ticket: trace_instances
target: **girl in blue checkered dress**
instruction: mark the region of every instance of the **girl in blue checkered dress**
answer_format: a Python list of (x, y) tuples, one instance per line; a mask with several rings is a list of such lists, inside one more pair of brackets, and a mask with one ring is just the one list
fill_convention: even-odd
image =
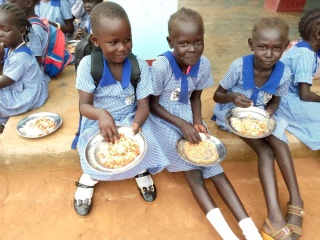
[(199, 132), (208, 134), (207, 128), (201, 118), (201, 96), (202, 90), (213, 85), (213, 80), (210, 63), (207, 58), (202, 55), (204, 47), (204, 27), (202, 18), (198, 13), (191, 9), (182, 8), (170, 17), (169, 24), (169, 35), (167, 38), (170, 48), (173, 48), (173, 52), (169, 51), (159, 56), (152, 66), (152, 75), (154, 94), (150, 98), (150, 108), (152, 113), (151, 117), (153, 132), (157, 136), (161, 147), (165, 153), (171, 164), (166, 168), (170, 172), (177, 172), (184, 171), (187, 180), (195, 198), (207, 218), (223, 239), (233, 240), (238, 238), (230, 228), (222, 215), (220, 210), (215, 204), (206, 187), (204, 178), (210, 179), (217, 189), (222, 198), (227, 204), (237, 220), (241, 228), (246, 239), (262, 239), (251, 218), (249, 218), (243, 206), (231, 184), (225, 174), (222, 167), (218, 164), (206, 167), (196, 166), (185, 161), (179, 156), (176, 150), (176, 143), (179, 138), (183, 137), (192, 143), (197, 144), (201, 140)]
[[(89, 213), (92, 205), (91, 200), (94, 186), (98, 180), (109, 181), (121, 180), (135, 177), (141, 195), (146, 202), (151, 202), (155, 200), (156, 196), (156, 189), (149, 173), (156, 174), (165, 168), (169, 163), (164, 155), (151, 131), (151, 127), (150, 123), (147, 119), (149, 114), (149, 95), (153, 93), (149, 67), (144, 60), (137, 58), (141, 72), (140, 79), (137, 86), (136, 93), (130, 82), (131, 70), (132, 66), (127, 56), (132, 50), (131, 29), (130, 24), (127, 14), (121, 6), (112, 2), (103, 2), (96, 5), (92, 12), (92, 31), (91, 40), (96, 46), (101, 48), (104, 58), (103, 75), (97, 87), (91, 75), (91, 56), (87, 56), (82, 59), (78, 68), (77, 73), (76, 86), (79, 90), (80, 104), (80, 111), (82, 115), (82, 119), (78, 147), (83, 174), (80, 179), (78, 185), (75, 195), (74, 206), (77, 213), (83, 216)], [(114, 143), (119, 137), (116, 126), (131, 126), (135, 134), (141, 129), (147, 141), (147, 150), (141, 162), (132, 168), (124, 172), (111, 174), (103, 173), (99, 172), (88, 165), (85, 159), (85, 149), (86, 145), (91, 138), (100, 131), (104, 137), (106, 141)]]
[[(227, 111), (235, 106), (245, 108), (250, 107), (252, 104), (264, 109), (272, 116), (277, 110), (281, 97), (286, 94), (290, 78), (290, 70), (279, 60), (288, 43), (288, 36), (289, 28), (285, 22), (279, 18), (262, 18), (255, 25), (252, 32), (252, 36), (249, 40), (249, 46), (253, 54), (235, 60), (231, 65), (225, 76), (220, 82), (220, 84), (214, 95), (214, 100), (217, 102), (214, 108), (214, 118), (216, 122), (222, 129), (227, 130), (225, 122), (225, 115)], [(285, 121), (279, 117), (275, 116), (277, 123), (275, 131), (269, 137), (257, 139), (241, 138), (258, 154), (258, 167), (260, 180), (266, 200), (268, 215), (262, 228), (262, 236), (266, 239), (297, 239), (302, 233), (302, 215), (295, 212), (303, 212), (303, 201), (300, 194), (292, 158), (288, 146), (286, 142), (285, 129), (287, 125)], [(275, 171), (274, 166), (274, 157), (277, 162), (289, 192), (290, 197), (287, 208), (287, 216), (283, 217), (280, 205)]]
[[(316, 36), (320, 29), (320, 27), (315, 23), (320, 20), (320, 9), (318, 8), (310, 11), (304, 15), (299, 24), (299, 28), (300, 34), (303, 40), (299, 42), (288, 50), (282, 57), (281, 60), (291, 71), (291, 79), (288, 94), (282, 98), (277, 115), (285, 118), (288, 123), (287, 130), (294, 135), (311, 149), (314, 150), (320, 150), (320, 121), (320, 95), (311, 90), (313, 83), (317, 78), (320, 79), (320, 38)], [(318, 76), (316, 76), (317, 68), (318, 70)]]
[(44, 75), (32, 51), (27, 47), (25, 42), (28, 41), (28, 34), (31, 28), (31, 25), (27, 19), (23, 10), (11, 4), (5, 4), (0, 6), (0, 75), (2, 75), (0, 78), (0, 122), (1, 128), (3, 131), (3, 126), (7, 121), (9, 117), (21, 114), (38, 107), (42, 106), (48, 97), (48, 84), (49, 78)]

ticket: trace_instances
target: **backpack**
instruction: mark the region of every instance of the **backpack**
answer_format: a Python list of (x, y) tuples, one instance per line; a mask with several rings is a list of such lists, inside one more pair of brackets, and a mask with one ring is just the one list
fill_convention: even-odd
[(65, 48), (65, 37), (63, 32), (59, 29), (48, 23), (48, 19), (40, 19), (36, 17), (29, 18), (30, 24), (36, 24), (41, 26), (48, 34), (48, 42), (45, 55), (42, 61), (44, 68), (44, 72), (51, 77), (57, 76), (65, 67), (67, 65), (71, 62), (72, 58), (72, 54), (69, 53)]
[[(84, 56), (91, 55), (91, 74), (95, 82), (96, 87), (97, 87), (102, 77), (103, 71), (103, 53), (100, 47), (96, 47), (90, 40), (90, 34), (88, 37), (79, 41), (75, 47), (74, 57), (75, 61), (75, 67), (76, 71), (81, 60)], [(131, 76), (130, 81), (134, 89), (136, 94), (137, 85), (140, 80), (140, 74), (141, 74), (139, 65), (135, 55), (131, 53), (127, 56), (132, 66), (131, 72)], [(74, 139), (71, 145), (71, 149), (76, 149), (77, 144), (80, 133), (82, 115), (81, 116), (81, 112), (79, 121), (78, 130)]]
[[(91, 55), (91, 74), (97, 86), (99, 82), (102, 77), (103, 69), (103, 55), (102, 51), (100, 47), (95, 47), (93, 43), (92, 43), (90, 39), (90, 35), (89, 34), (86, 38), (81, 40), (76, 44), (75, 49), (74, 56), (75, 70), (77, 70), (77, 68), (81, 60), (84, 56)], [(138, 62), (134, 54), (131, 53), (127, 56), (132, 66), (131, 74), (131, 78), (130, 81), (135, 90), (136, 90), (137, 84), (140, 79), (140, 70)]]

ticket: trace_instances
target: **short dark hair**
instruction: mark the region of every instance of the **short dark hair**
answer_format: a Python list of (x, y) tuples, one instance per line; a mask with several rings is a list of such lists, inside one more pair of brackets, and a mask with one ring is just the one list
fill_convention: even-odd
[(299, 31), (300, 35), (303, 40), (310, 40), (311, 35), (313, 34), (316, 29), (317, 26), (320, 25), (320, 8), (316, 8), (309, 11), (300, 19), (299, 24)]
[(254, 26), (252, 32), (252, 38), (254, 39), (259, 31), (263, 29), (272, 28), (277, 29), (282, 32), (283, 38), (284, 36), (287, 40), (288, 39), (289, 33), (289, 27), (286, 22), (282, 19), (278, 17), (268, 17), (264, 18), (261, 18)]
[(183, 7), (170, 16), (168, 23), (168, 31), (169, 35), (173, 35), (175, 33), (176, 29), (176, 22), (180, 21), (185, 22), (189, 22), (194, 21), (199, 23), (201, 30), (204, 34), (204, 25), (202, 16), (197, 12), (194, 10)]
[(117, 19), (127, 19), (129, 23), (129, 19), (125, 10), (118, 4), (114, 2), (102, 2), (96, 5), (95, 5), (90, 14), (90, 18), (92, 30), (94, 34), (99, 27), (100, 22), (102, 18)]

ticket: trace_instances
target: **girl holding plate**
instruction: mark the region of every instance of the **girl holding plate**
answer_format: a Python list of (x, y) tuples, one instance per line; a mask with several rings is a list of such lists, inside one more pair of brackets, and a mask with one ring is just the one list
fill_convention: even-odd
[(170, 48), (174, 51), (168, 51), (163, 54), (153, 63), (151, 71), (153, 83), (154, 93), (150, 98), (150, 109), (152, 113), (151, 117), (153, 131), (157, 136), (161, 135), (158, 139), (161, 147), (165, 153), (171, 164), (166, 168), (170, 172), (179, 172), (183, 171), (194, 196), (198, 204), (209, 221), (223, 239), (230, 240), (234, 240), (238, 239), (225, 220), (220, 210), (216, 205), (206, 187), (204, 179), (210, 179), (217, 189), (220, 195), (239, 223), (240, 228), (241, 228), (246, 239), (257, 240), (262, 239), (256, 227), (251, 218), (249, 218), (238, 196), (219, 163), (209, 166), (198, 166), (190, 163), (181, 158), (176, 149), (176, 143), (182, 137), (193, 144), (197, 144), (202, 140), (199, 133), (209, 134), (201, 116), (201, 96), (202, 90), (213, 85), (213, 80), (210, 63), (206, 57), (202, 55), (204, 48), (204, 24), (201, 15), (195, 11), (191, 9), (182, 8), (171, 16), (168, 23), (169, 35), (167, 38)]
[[(271, 117), (278, 108), (281, 96), (286, 95), (291, 75), (290, 71), (283, 63), (279, 61), (289, 42), (288, 37), (289, 27), (282, 19), (275, 17), (273, 18), (262, 18), (255, 24), (252, 32), (252, 36), (248, 41), (249, 47), (253, 54), (236, 59), (231, 65), (224, 78), (220, 81), (220, 85), (214, 94), (215, 107), (213, 120), (224, 130), (228, 130), (225, 120), (225, 116), (229, 109), (235, 107), (247, 108), (253, 105), (266, 110)], [(287, 124), (283, 119), (275, 116), (277, 124), (275, 129), (270, 136), (262, 138), (242, 138), (256, 153), (258, 157), (258, 167), (259, 175), (266, 201), (267, 206), (268, 216), (263, 225), (262, 230), (262, 235), (264, 239), (295, 239), (302, 234), (302, 215), (295, 212), (299, 208), (303, 212), (303, 201), (301, 197), (293, 162), (287, 143), (285, 132)], [(280, 204), (274, 163), (274, 159), (276, 159), (290, 195), (288, 206), (287, 216), (283, 217)]]

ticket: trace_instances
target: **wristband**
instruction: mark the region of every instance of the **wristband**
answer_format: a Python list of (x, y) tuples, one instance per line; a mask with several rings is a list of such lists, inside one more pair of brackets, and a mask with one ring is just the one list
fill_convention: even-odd
[(56, 21), (57, 28), (60, 29), (61, 28), (61, 24), (57, 22)]

